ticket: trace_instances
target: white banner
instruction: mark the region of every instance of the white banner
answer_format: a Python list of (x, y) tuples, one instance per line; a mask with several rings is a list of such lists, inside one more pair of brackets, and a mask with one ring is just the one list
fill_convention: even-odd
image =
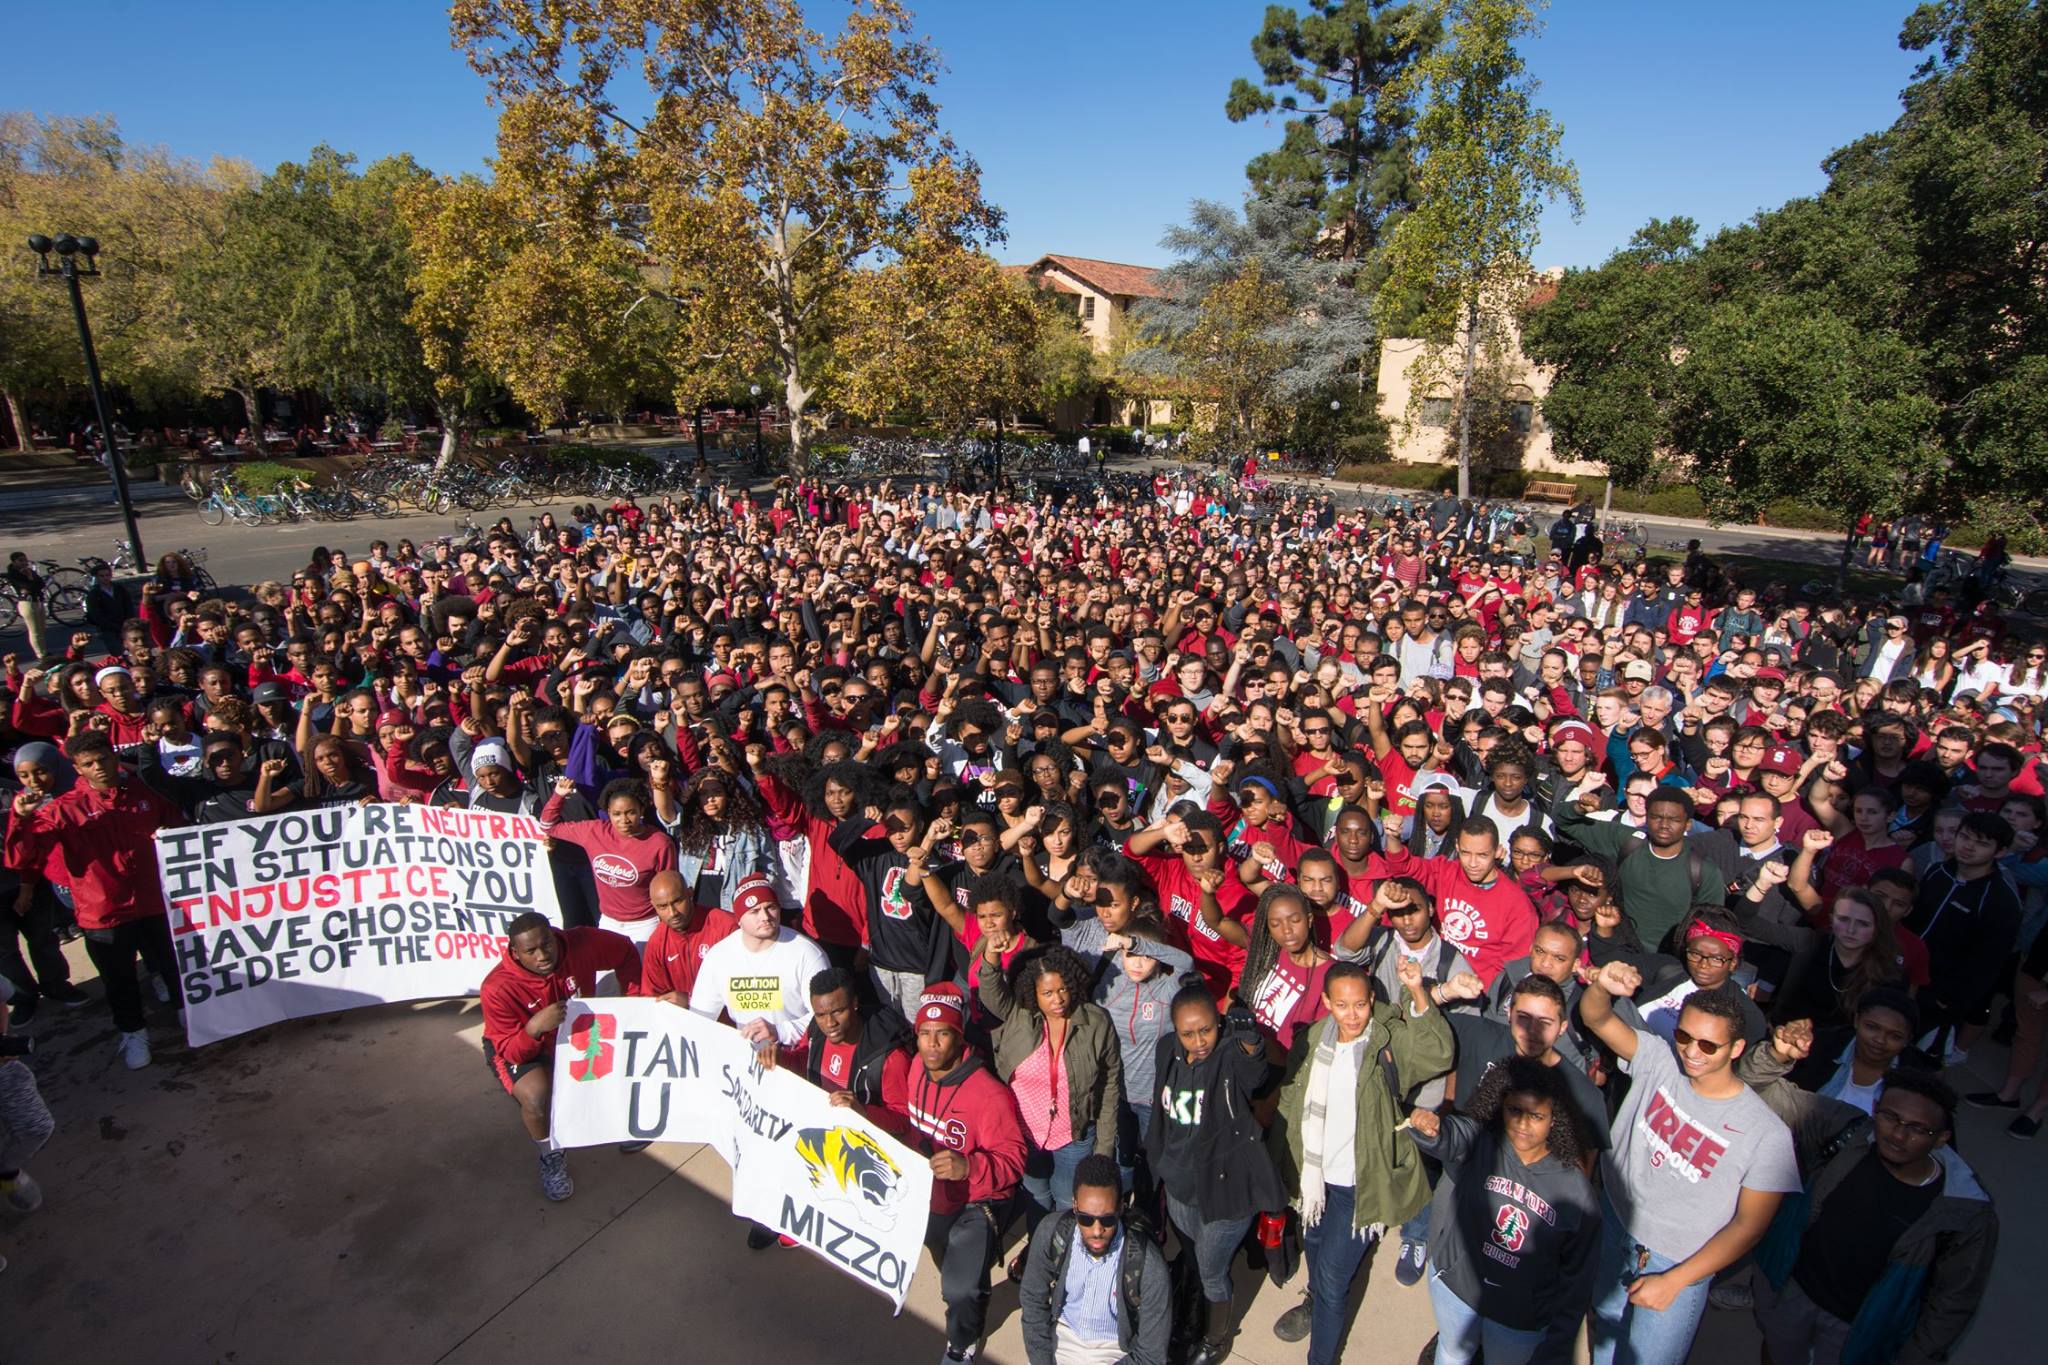
[(507, 923), (530, 909), (561, 923), (541, 830), (531, 817), (407, 804), (371, 804), (286, 813), (233, 822), (162, 830), (156, 834), (157, 857), (186, 1004), (188, 1040), (196, 1047), (278, 1021), (368, 1005), (473, 994), (503, 953)]
[(706, 1143), (733, 1166), (732, 1211), (798, 1241), (839, 1269), (886, 1295), (900, 1312), (918, 1262), (932, 1194), (929, 1162), (850, 1108), (831, 1106), (826, 1093), (792, 1072), (758, 1068), (752, 1045), (733, 1028), (657, 999), (570, 999), (556, 1042), (552, 1118), (554, 1139), (564, 1147), (651, 1140)]

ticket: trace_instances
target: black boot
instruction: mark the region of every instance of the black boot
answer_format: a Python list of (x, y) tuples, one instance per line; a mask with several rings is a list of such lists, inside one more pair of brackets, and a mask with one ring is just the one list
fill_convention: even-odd
[(1228, 1300), (1220, 1302), (1204, 1300), (1205, 1326), (1201, 1346), (1190, 1359), (1187, 1365), (1222, 1365), (1229, 1358), (1232, 1321), (1232, 1302)]

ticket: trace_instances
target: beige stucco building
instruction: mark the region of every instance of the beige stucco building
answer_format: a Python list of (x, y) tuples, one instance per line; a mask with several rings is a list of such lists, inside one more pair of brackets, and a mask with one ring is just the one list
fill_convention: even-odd
[[(1456, 457), (1454, 420), (1458, 356), (1441, 347), (1432, 363), (1420, 367), (1428, 390), (1411, 406), (1417, 380), (1416, 365), (1429, 343), (1411, 338), (1392, 338), (1383, 343), (1377, 380), (1381, 410), (1393, 429), (1392, 451), (1395, 459), (1407, 463), (1453, 463)], [(1507, 339), (1501, 350), (1510, 420), (1521, 435), (1520, 467), (1527, 470), (1575, 475), (1604, 474), (1602, 466), (1558, 457), (1541, 409), (1554, 375), (1546, 368), (1531, 363), (1521, 351), (1519, 317), (1511, 314), (1498, 320)], [(1555, 297), (1560, 271), (1539, 275), (1523, 306), (1534, 307)]]
[[(1118, 329), (1126, 324), (1132, 309), (1142, 300), (1161, 296), (1155, 268), (1049, 253), (1026, 265), (1004, 267), (1010, 272), (1022, 275), (1034, 284), (1072, 297), (1081, 330), (1098, 356), (1109, 353)], [(1054, 419), (1062, 426), (1091, 422), (1113, 422), (1126, 425), (1148, 425), (1173, 421), (1173, 403), (1163, 400), (1138, 401), (1105, 393), (1099, 394), (1091, 410), (1057, 413)]]

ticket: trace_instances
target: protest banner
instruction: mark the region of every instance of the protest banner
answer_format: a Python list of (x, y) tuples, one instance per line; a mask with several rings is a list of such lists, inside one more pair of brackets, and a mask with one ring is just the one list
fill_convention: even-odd
[(299, 812), (158, 831), (155, 846), (186, 1005), (187, 1039), (196, 1047), (278, 1021), (367, 1005), (472, 994), (502, 955), (508, 922), (530, 909), (561, 923), (541, 830), (531, 817), (409, 804), (371, 804)]
[(702, 1142), (717, 1150), (733, 1168), (731, 1211), (793, 1239), (902, 1307), (919, 1258), (932, 1193), (929, 1162), (850, 1108), (832, 1106), (825, 1092), (790, 1071), (760, 1069), (751, 1044), (733, 1028), (658, 999), (571, 999), (555, 1045), (552, 1134), (565, 1147), (640, 1141)]

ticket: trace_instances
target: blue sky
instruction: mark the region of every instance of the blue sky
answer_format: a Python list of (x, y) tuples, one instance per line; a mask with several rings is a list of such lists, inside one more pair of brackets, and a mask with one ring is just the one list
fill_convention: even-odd
[[(1545, 217), (1538, 265), (1596, 264), (1650, 217), (1688, 214), (1710, 230), (1821, 187), (1820, 160), (1832, 149), (1891, 122), (1914, 59), (1895, 43), (1909, 0), (1726, 0), (1714, 6), (1654, 0), (1559, 0), (1526, 56), (1580, 171), (1587, 211), (1578, 223), (1556, 208)], [(1158, 238), (1195, 197), (1236, 199), (1246, 159), (1278, 140), (1278, 125), (1228, 123), (1221, 106), (1232, 77), (1255, 74), (1248, 49), (1264, 0), (928, 1), (916, 7), (919, 28), (943, 51), (949, 69), (940, 91), (949, 130), (983, 165), (987, 193), (1009, 213), (1009, 239), (997, 254), (1016, 262), (1050, 251), (1150, 264), (1163, 263)], [(112, 113), (130, 138), (201, 159), (224, 153), (267, 167), (325, 141), (368, 158), (406, 150), (437, 171), (481, 170), (492, 148), (495, 119), (480, 82), (449, 44), (444, 10), (430, 0), (268, 0), (100, 0), (75, 24), (46, 9), (37, 30), (75, 29), (76, 42), (32, 58), (24, 0), (10, 0), (16, 49), (0, 105), (46, 113)]]

